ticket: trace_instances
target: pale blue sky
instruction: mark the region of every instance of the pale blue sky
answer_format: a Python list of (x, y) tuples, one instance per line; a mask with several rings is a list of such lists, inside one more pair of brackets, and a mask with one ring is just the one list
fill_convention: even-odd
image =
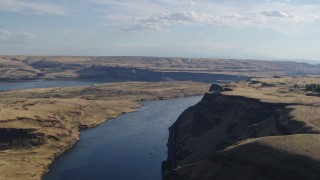
[(101, 55), (109, 56), (122, 55), (129, 56), (204, 57), (255, 59), (304, 59), (320, 61), (320, 2), (315, 0), (232, 0), (228, 1), (216, 0), (86, 0), (0, 0), (0, 54), (5, 55), (23, 54), (28, 55)]

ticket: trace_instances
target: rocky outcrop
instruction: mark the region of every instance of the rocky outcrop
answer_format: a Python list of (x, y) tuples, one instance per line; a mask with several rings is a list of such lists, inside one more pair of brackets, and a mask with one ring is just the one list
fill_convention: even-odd
[[(288, 107), (295, 104), (275, 103), (260, 102), (260, 100), (239, 96), (229, 96), (223, 94), (219, 93), (207, 93), (198, 104), (185, 110), (170, 128), (168, 144), (168, 158), (164, 168), (164, 179), (257, 179), (304, 179), (312, 177), (320, 178), (320, 163), (319, 158), (320, 151), (316, 150), (312, 155), (308, 154), (309, 148), (304, 151), (297, 150), (301, 147), (306, 146), (312, 149), (316, 149), (319, 144), (314, 144), (310, 138), (319, 142), (319, 136), (304, 136), (300, 137), (300, 134), (319, 134), (320, 131), (313, 129), (304, 122), (296, 119), (291, 114), (292, 109)], [(213, 91), (222, 89), (215, 85)], [(293, 147), (295, 143), (298, 147)], [(298, 141), (299, 138), (304, 140)], [(279, 143), (273, 143), (279, 141)]]
[(209, 89), (209, 92), (221, 92), (223, 89), (220, 85), (216, 84), (212, 84)]
[(35, 129), (27, 129), (9, 128), (0, 128), (0, 150), (9, 149), (9, 148), (27, 146), (37, 146), (41, 145), (45, 143), (45, 134), (43, 133), (37, 132), (37, 130)]

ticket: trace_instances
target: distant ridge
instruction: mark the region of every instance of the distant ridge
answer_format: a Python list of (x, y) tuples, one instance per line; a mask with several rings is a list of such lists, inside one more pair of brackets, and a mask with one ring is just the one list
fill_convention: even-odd
[[(0, 56), (0, 76), (2, 81), (19, 80), (44, 79), (58, 79), (66, 80), (79, 78), (84, 69), (94, 69), (94, 67), (105, 68), (107, 71), (111, 67), (136, 68), (141, 69), (147, 69), (153, 72), (182, 72), (195, 73), (218, 74), (255, 77), (291, 76), (320, 76), (320, 64), (310, 64), (301, 62), (279, 61), (244, 60), (207, 58), (172, 58), (160, 57), (118, 56)], [(107, 72), (102, 72), (101, 76), (106, 73)]]

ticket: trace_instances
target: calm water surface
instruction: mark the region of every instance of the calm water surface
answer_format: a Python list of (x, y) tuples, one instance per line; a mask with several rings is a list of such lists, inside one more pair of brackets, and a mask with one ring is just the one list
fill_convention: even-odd
[(0, 91), (5, 91), (14, 90), (25, 89), (38, 88), (57, 87), (61, 87), (80, 86), (89, 86), (93, 84), (106, 83), (108, 82), (90, 81), (53, 81), (37, 80), (39, 81), (35, 81), (17, 82), (12, 83), (6, 82), (0, 82)]
[(50, 172), (44, 176), (43, 180), (54, 180), (63, 179), (68, 180), (72, 179), (77, 180), (85, 180), (89, 179), (102, 180), (161, 180), (161, 162), (166, 159), (166, 153), (167, 149), (166, 145), (169, 133), (168, 128), (186, 108), (195, 104), (202, 98), (198, 96), (196, 97), (180, 98), (168, 100), (145, 102), (142, 107), (135, 112), (119, 116), (117, 119), (110, 120), (95, 128), (81, 131), (80, 141), (72, 148), (57, 159), (55, 163), (50, 168)]

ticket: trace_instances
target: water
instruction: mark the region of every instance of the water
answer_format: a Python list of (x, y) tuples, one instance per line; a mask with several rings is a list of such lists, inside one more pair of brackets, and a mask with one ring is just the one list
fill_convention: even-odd
[(166, 145), (169, 133), (168, 128), (186, 108), (195, 104), (202, 98), (199, 96), (196, 97), (180, 98), (168, 100), (145, 102), (142, 107), (135, 112), (123, 115), (113, 120), (110, 120), (95, 128), (81, 131), (80, 141), (72, 148), (60, 156), (50, 168), (50, 172), (43, 177), (44, 180), (57, 180), (61, 179), (70, 180), (85, 180), (89, 179), (102, 180), (161, 180), (161, 162), (167, 158), (167, 149)]
[(91, 81), (55, 81), (57, 80), (52, 81), (39, 80), (37, 81), (16, 82), (12, 83), (6, 82), (0, 82), (0, 91), (5, 91), (14, 90), (25, 89), (38, 88), (57, 87), (61, 87), (80, 86), (89, 86), (93, 84), (105, 83), (107, 82)]

